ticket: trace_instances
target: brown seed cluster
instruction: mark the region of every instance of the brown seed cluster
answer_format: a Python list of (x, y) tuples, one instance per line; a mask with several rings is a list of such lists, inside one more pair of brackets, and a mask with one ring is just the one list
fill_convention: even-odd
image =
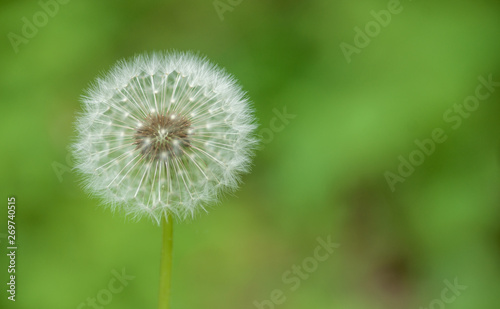
[(161, 114), (155, 113), (147, 116), (136, 130), (134, 136), (136, 149), (141, 151), (142, 155), (148, 159), (159, 160), (164, 160), (172, 156), (180, 156), (184, 153), (185, 149), (191, 146), (189, 138), (189, 131), (191, 123), (187, 118), (181, 115), (169, 114)]

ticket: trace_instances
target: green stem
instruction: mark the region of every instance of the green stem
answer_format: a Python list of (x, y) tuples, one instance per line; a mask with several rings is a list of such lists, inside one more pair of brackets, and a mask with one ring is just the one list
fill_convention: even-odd
[(159, 309), (169, 309), (170, 307), (171, 284), (172, 262), (173, 229), (173, 219), (170, 215), (167, 217), (163, 217), (162, 222), (162, 247), (161, 251), (160, 274), (159, 299)]

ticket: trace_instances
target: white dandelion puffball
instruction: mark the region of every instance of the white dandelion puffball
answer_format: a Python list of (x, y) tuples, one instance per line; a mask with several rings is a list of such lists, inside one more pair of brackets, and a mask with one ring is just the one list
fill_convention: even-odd
[(231, 191), (237, 188), (242, 173), (248, 172), (256, 143), (254, 132), (256, 127), (252, 108), (244, 93), (231, 75), (202, 58), (190, 53), (174, 53), (139, 55), (129, 61), (121, 61), (108, 73), (91, 87), (83, 99), (83, 111), (78, 117), (76, 127), (77, 139), (73, 147), (77, 169), (84, 177), (84, 186), (90, 194), (99, 197), (114, 210), (119, 209), (136, 217), (149, 216), (159, 223), (162, 216), (173, 215), (180, 218), (193, 217), (210, 203), (216, 202), (221, 193)]

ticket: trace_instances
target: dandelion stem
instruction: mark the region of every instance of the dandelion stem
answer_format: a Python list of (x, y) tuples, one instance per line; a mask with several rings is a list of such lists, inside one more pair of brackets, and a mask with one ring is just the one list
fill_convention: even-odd
[(171, 215), (163, 216), (162, 223), (162, 247), (161, 251), (160, 272), (159, 300), (159, 309), (169, 309), (170, 307), (171, 284), (172, 264), (172, 256), (173, 234), (173, 219)]

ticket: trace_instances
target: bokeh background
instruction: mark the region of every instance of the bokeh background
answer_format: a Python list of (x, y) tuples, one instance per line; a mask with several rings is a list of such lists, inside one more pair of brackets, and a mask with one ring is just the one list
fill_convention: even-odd
[[(481, 75), (500, 82), (500, 7), (498, 1), (401, 1), (402, 10), (348, 62), (339, 45), (344, 42), (355, 46), (355, 27), (362, 29), (375, 19), (371, 11), (387, 10), (389, 0), (335, 1), (226, 1), (196, 1), (69, 1), (48, 18), (33, 36), (16, 47), (11, 44), (12, 33), (22, 36), (23, 16), (30, 20), (44, 10), (37, 1), (3, 1), (0, 5), (0, 90), (2, 146), (0, 157), (2, 201), (0, 224), (2, 294), (0, 308), (93, 308), (85, 302), (107, 288), (115, 270), (136, 277), (102, 307), (107, 308), (153, 308), (157, 307), (160, 228), (147, 220), (135, 222), (100, 207), (98, 200), (88, 198), (78, 185), (78, 176), (72, 172), (68, 146), (74, 137), (72, 122), (80, 108), (79, 97), (92, 80), (119, 60), (145, 51), (178, 49), (199, 51), (237, 77), (254, 102), (264, 140), (251, 174), (245, 176), (241, 190), (195, 220), (176, 224), (172, 308), (259, 308), (253, 303), (270, 299), (273, 289), (283, 290), (286, 300), (275, 308), (291, 309), (308, 308), (395, 308), (500, 308), (500, 255), (499, 136), (500, 88), (465, 117), (457, 130), (442, 115), (475, 93)], [(384, 173), (397, 173), (400, 159), (418, 148), (413, 141), (428, 139), (436, 128), (441, 128), (448, 138), (412, 173), (391, 190)], [(6, 301), (7, 263), (5, 245), (8, 195), (17, 197), (17, 302)], [(281, 276), (314, 255), (318, 236), (340, 244), (325, 262), (320, 262), (295, 291)], [(457, 295), (445, 288), (455, 281), (468, 287)], [(294, 116), (282, 121), (277, 114), (284, 111)]]

